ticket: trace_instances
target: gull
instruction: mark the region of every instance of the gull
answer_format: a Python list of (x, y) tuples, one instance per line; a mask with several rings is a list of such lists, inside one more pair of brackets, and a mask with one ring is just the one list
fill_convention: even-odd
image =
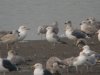
[(93, 24), (92, 25), (90, 21), (82, 21), (80, 24), (80, 30), (84, 32), (89, 36), (92, 37), (95, 33), (97, 30), (96, 28)]
[(38, 27), (38, 34), (41, 35), (41, 39), (42, 41), (42, 36), (44, 33), (45, 35), (47, 31), (46, 28), (48, 27), (52, 27), (53, 28), (53, 32), (56, 34), (58, 34), (59, 30), (58, 26), (58, 22), (56, 21), (54, 22), (50, 25), (43, 25)]
[(47, 27), (46, 30), (47, 28), (46, 37), (47, 41), (50, 42), (54, 43), (54, 46), (56, 42), (57, 43), (68, 44), (66, 42), (62, 41), (61, 40), (61, 39), (58, 35), (53, 32), (53, 28), (51, 27)]
[(78, 39), (76, 42), (76, 46), (80, 49), (84, 46), (88, 44), (87, 43), (86, 39)]
[(87, 62), (87, 57), (85, 53), (82, 53), (74, 59), (72, 63), (72, 66), (75, 66), (77, 73), (78, 71), (78, 66), (85, 65)]
[(8, 60), (12, 63), (16, 65), (20, 65), (24, 63), (25, 63), (25, 61), (24, 57), (18, 55), (14, 50), (12, 50), (8, 51), (7, 61)]
[(43, 69), (43, 65), (40, 63), (37, 63), (31, 67), (34, 68), (35, 68), (33, 74), (34, 75), (52, 75), (52, 73), (46, 69)]
[(97, 61), (97, 56), (96, 55), (98, 54), (93, 54), (89, 55), (85, 53), (80, 53), (80, 55), (85, 54), (86, 58), (87, 58), (85, 64), (83, 64), (87, 67), (87, 71), (91, 65), (91, 69), (92, 67), (92, 66), (96, 65)]
[(17, 31), (19, 34), (18, 41), (20, 41), (24, 40), (27, 35), (27, 31), (31, 29), (25, 26), (20, 26), (18, 30)]
[(65, 66), (66, 68), (67, 66), (67, 72), (69, 72), (69, 67), (74, 66), (72, 65), (74, 60), (76, 57), (68, 57), (70, 58), (63, 59), (62, 62)]
[(86, 34), (80, 30), (76, 30), (78, 29), (74, 30), (72, 27), (72, 25), (71, 21), (66, 21), (65, 24), (66, 28), (65, 26), (65, 34), (68, 39), (76, 41), (77, 40), (83, 38), (81, 39), (90, 38), (86, 35), (88, 34)]
[(97, 21), (95, 17), (90, 17), (85, 20), (92, 22), (90, 23), (92, 24), (98, 29), (96, 30), (100, 29), (100, 21)]
[(7, 45), (7, 50), (8, 48), (8, 44), (12, 44), (16, 42), (21, 41), (25, 38), (27, 34), (26, 35), (27, 31), (28, 30), (30, 29), (25, 26), (20, 26), (18, 30), (8, 31), (1, 31), (0, 34), (0, 43), (6, 43)]
[(5, 35), (0, 38), (0, 43), (6, 43), (7, 45), (7, 50), (8, 48), (8, 44), (13, 44), (18, 40), (18, 36), (20, 35), (17, 34), (19, 33), (14, 30), (12, 33), (9, 33)]
[(53, 57), (55, 56), (51, 57), (47, 60), (46, 65), (46, 69), (50, 71), (52, 74), (57, 75), (61, 75), (60, 71), (59, 73), (61, 67), (63, 67), (63, 65), (62, 60), (57, 57)]
[(97, 34), (98, 41), (100, 41), (100, 29), (96, 32)]
[(84, 53), (88, 55), (96, 54), (96, 52), (91, 50), (89, 46), (87, 45), (86, 45), (82, 47), (82, 51), (79, 53)]
[(9, 60), (0, 58), (0, 72), (4, 72), (4, 75), (5, 75), (5, 71), (6, 72), (18, 71), (19, 69), (15, 66), (17, 65), (12, 64)]

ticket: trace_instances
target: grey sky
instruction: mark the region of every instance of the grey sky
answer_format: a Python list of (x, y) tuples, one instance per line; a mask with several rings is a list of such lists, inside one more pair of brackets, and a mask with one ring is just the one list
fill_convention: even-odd
[(32, 30), (28, 32), (28, 35), (26, 39), (36, 40), (41, 38), (37, 35), (37, 27), (40, 25), (46, 24), (50, 24), (54, 21), (58, 21), (59, 23), (60, 30), (60, 34), (63, 33), (64, 24), (63, 24), (65, 20), (72, 20), (72, 22), (74, 26), (79, 28), (79, 23), (86, 17), (93, 16), (97, 18), (99, 21), (100, 19), (100, 0), (0, 0), (0, 30), (11, 30), (16, 29), (22, 24), (27, 24), (31, 29)]

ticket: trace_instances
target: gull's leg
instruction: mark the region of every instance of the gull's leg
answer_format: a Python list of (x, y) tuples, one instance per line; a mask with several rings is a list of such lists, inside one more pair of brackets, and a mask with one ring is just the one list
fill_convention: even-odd
[(4, 75), (6, 75), (5, 71), (3, 74)]
[(8, 51), (9, 48), (9, 44), (7, 42), (6, 47)]
[(78, 66), (75, 66), (76, 72), (78, 72)]

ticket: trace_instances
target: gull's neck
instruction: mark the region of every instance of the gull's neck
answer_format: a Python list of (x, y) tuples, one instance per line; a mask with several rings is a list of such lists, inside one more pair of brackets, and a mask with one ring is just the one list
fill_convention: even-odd
[(47, 30), (47, 33), (45, 34), (49, 34), (53, 33), (52, 30)]

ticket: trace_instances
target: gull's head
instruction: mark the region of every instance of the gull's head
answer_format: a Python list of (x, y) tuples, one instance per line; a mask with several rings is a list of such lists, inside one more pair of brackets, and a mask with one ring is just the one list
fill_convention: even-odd
[(87, 21), (83, 21), (79, 24), (81, 25), (85, 25), (83, 24), (87, 25)]
[(92, 24), (96, 21), (95, 17), (90, 17), (86, 19), (88, 21)]
[(46, 29), (48, 31), (53, 31), (53, 28), (48, 26)]
[(25, 26), (20, 26), (19, 29), (19, 31), (26, 31), (31, 29)]
[(8, 53), (8, 55), (16, 55), (16, 52), (13, 50), (9, 50)]
[(42, 68), (43, 67), (41, 63), (36, 63), (36, 64), (31, 67), (36, 69), (37, 68)]
[(65, 23), (63, 24), (67, 25), (72, 26), (72, 22), (69, 20), (70, 21), (65, 21)]
[(65, 31), (68, 30), (72, 30), (72, 25), (71, 21), (65, 21)]
[(56, 21), (52, 23), (52, 25), (57, 26), (58, 26), (58, 22)]
[(87, 45), (86, 45), (81, 48), (84, 50), (89, 50), (91, 48)]
[(89, 21), (94, 22), (96, 21), (95, 17), (90, 17), (85, 20)]

